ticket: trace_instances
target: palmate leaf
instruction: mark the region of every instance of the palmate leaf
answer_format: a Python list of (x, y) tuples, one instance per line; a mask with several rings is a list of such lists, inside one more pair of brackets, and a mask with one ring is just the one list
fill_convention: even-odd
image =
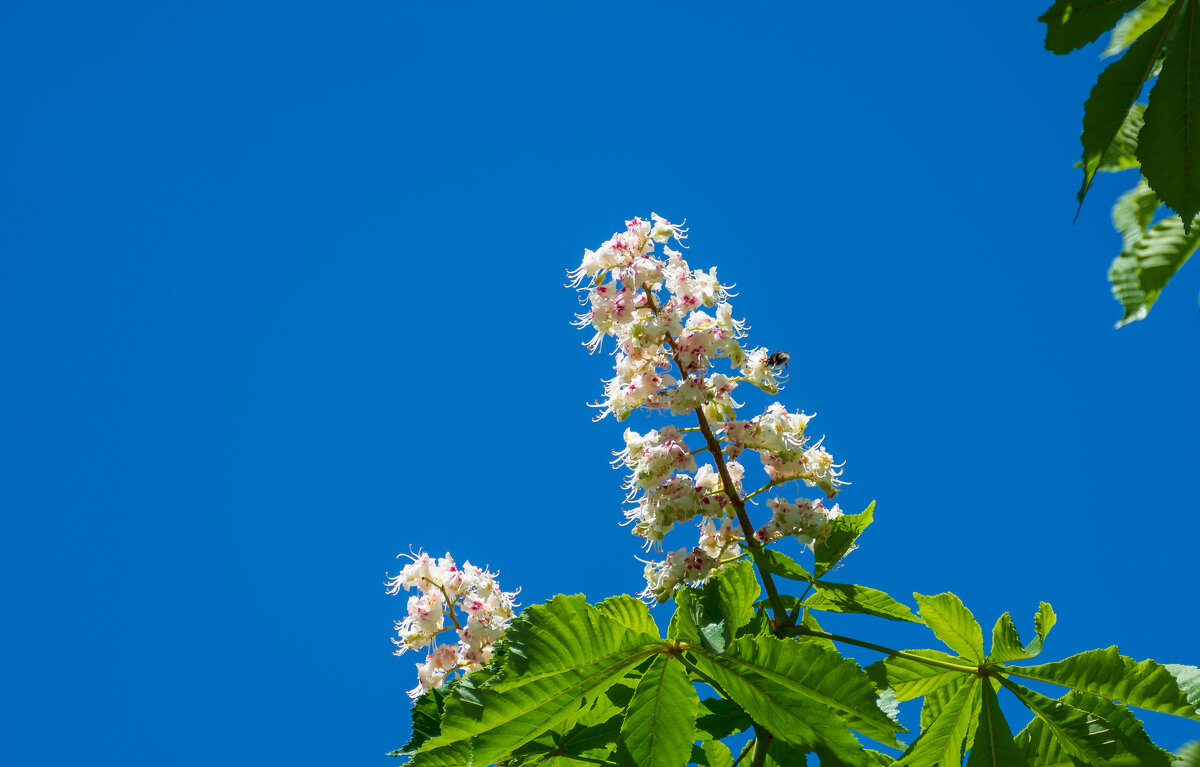
[(854, 548), (855, 541), (872, 522), (875, 503), (873, 500), (863, 512), (853, 515), (843, 515), (832, 520), (830, 533), (826, 540), (817, 544), (814, 550), (815, 558), (815, 576), (819, 578), (828, 572)]
[(1145, 0), (1120, 20), (1113, 29), (1106, 49), (1102, 54), (1102, 58), (1107, 58), (1121, 53), (1141, 35), (1152, 27), (1163, 17), (1176, 0)]
[(1014, 740), (1025, 753), (1031, 767), (1045, 767), (1063, 765), (1070, 767), (1080, 763), (1100, 764), (1104, 767), (1169, 767), (1171, 755), (1152, 744), (1147, 737), (1140, 721), (1121, 705), (1073, 691), (1056, 702), (1023, 688), (1018, 688), (1020, 694), (1028, 697), (1048, 715), (1034, 719)]
[(1024, 754), (1015, 743), (1010, 729), (999, 706), (997, 696), (991, 684), (980, 684), (982, 691), (982, 700), (978, 723), (966, 767), (1028, 767)]
[(589, 697), (597, 697), (622, 679), (630, 668), (664, 650), (666, 643), (632, 631), (588, 605), (582, 595), (557, 597), (546, 604), (529, 607), (508, 629), (509, 647), (501, 682), (484, 675), (481, 685), (470, 684), (475, 674), (463, 678), (446, 699), (440, 734), (426, 742), (409, 763), (414, 767), (455, 767), (472, 762), (482, 764), (498, 761), (558, 725), (568, 723)]
[(1168, 669), (1151, 660), (1139, 662), (1120, 654), (1116, 646), (1077, 654), (1057, 662), (1027, 667), (1001, 669), (1017, 676), (1049, 682), (1144, 709), (1185, 717), (1200, 721), (1200, 717)]
[(876, 589), (849, 584), (827, 583), (818, 581), (814, 583), (815, 591), (805, 602), (805, 606), (811, 609), (835, 612), (868, 614), (887, 619), (922, 623), (922, 619), (912, 613), (910, 609), (887, 594)]
[[(895, 694), (898, 700), (905, 701), (930, 694), (934, 691), (957, 680), (966, 680), (966, 675), (962, 672), (926, 664), (909, 658), (893, 655), (870, 665), (865, 670), (880, 688), (890, 688)], [(960, 662), (953, 656), (936, 650), (907, 650), (906, 653), (945, 662)]]
[[(1178, 4), (1151, 29), (1141, 36), (1120, 59), (1112, 63), (1100, 74), (1085, 104), (1081, 139), (1083, 147), (1082, 164), (1084, 178), (1077, 196), (1081, 205), (1105, 155), (1125, 124), (1130, 110), (1155, 67), (1166, 45), (1178, 12)], [(1147, 129), (1143, 125), (1141, 134)]]
[(982, 686), (978, 677), (965, 677), (965, 681), (941, 709), (937, 716), (896, 764), (902, 767), (960, 767), (964, 750), (971, 747), (967, 737), (980, 708)]
[(971, 613), (956, 595), (948, 592), (939, 595), (929, 596), (913, 593), (919, 605), (921, 616), (937, 638), (963, 657), (979, 663), (983, 663), (985, 656), (983, 650), (982, 629)]
[(1151, 91), (1138, 146), (1138, 156), (1144, 176), (1161, 201), (1181, 216), (1185, 234), (1190, 233), (1192, 220), (1200, 210), (1200, 15), (1194, 2), (1180, 2), (1177, 7), (1182, 9), (1182, 17), (1156, 85)]
[(685, 672), (681, 661), (668, 653), (656, 656), (635, 690), (627, 708), (620, 730), (621, 747), (618, 751), (618, 763), (635, 767), (675, 767), (686, 762), (694, 739), (696, 714), (699, 703), (695, 688)]
[(1037, 19), (1047, 25), (1045, 44), (1046, 49), (1058, 54), (1068, 53), (1095, 40), (1118, 23), (1122, 16), (1140, 4), (1141, 0), (1058, 0)]

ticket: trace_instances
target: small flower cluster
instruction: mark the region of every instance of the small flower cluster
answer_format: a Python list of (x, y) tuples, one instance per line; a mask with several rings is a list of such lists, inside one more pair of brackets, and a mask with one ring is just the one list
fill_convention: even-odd
[(789, 535), (794, 536), (802, 545), (811, 546), (825, 541), (828, 537), (833, 519), (842, 516), (843, 512), (836, 503), (832, 509), (825, 509), (822, 501), (798, 498), (792, 503), (774, 497), (765, 503), (773, 512), (771, 521), (755, 531), (755, 537), (762, 545)]
[[(646, 563), (644, 598), (665, 602), (681, 582), (701, 583), (742, 555), (744, 545), (762, 545), (791, 534), (810, 547), (828, 536), (829, 521), (842, 513), (835, 507), (827, 511), (819, 501), (768, 501), (773, 520), (755, 531), (744, 518), (743, 467), (737, 460), (744, 450), (757, 451), (769, 481), (764, 489), (795, 480), (820, 489), (831, 499), (839, 491), (841, 468), (819, 441), (811, 446), (804, 432), (811, 416), (790, 413), (778, 402), (751, 420), (738, 420), (733, 390), (743, 382), (770, 394), (778, 393), (788, 355), (744, 346), (746, 323), (734, 317), (728, 287), (717, 281), (716, 268), (692, 270), (680, 252), (666, 245), (673, 239), (681, 245), (687, 230), (652, 213), (649, 220), (634, 218), (595, 251), (586, 250), (581, 265), (569, 273), (570, 285), (581, 289), (587, 311), (576, 315), (576, 326), (595, 331), (585, 345), (594, 353), (608, 336), (615, 339), (615, 376), (605, 382), (605, 398), (597, 404), (598, 420), (610, 414), (622, 421), (638, 408), (683, 415), (695, 412), (704, 428), (680, 429), (668, 426), (642, 434), (626, 429), (625, 446), (613, 463), (629, 469), (626, 520), (648, 549), (661, 550), (665, 536), (678, 524), (700, 518), (700, 543), (669, 553), (663, 561)], [(704, 431), (704, 444), (693, 449), (685, 441), (684, 431)], [(709, 372), (714, 360), (728, 359), (730, 374)], [(717, 464), (698, 465), (695, 455), (708, 450)]]
[(841, 468), (819, 442), (810, 447), (804, 433), (811, 416), (804, 414), (790, 414), (779, 402), (770, 405), (765, 413), (749, 421), (727, 421), (722, 428), (727, 442), (726, 452), (734, 459), (745, 449), (758, 451), (765, 470), (772, 481), (803, 480), (808, 487), (819, 487), (830, 497), (836, 496), (840, 483)]
[[(408, 598), (406, 617), (394, 624), (398, 637), (391, 640), (398, 647), (393, 654), (399, 656), (407, 651), (428, 648), (426, 662), (417, 664), (419, 684), (408, 695), (414, 699), (430, 689), (442, 686), (448, 674), (457, 670), (468, 672), (481, 668), (493, 657), (493, 645), (512, 619), (516, 592), (507, 593), (500, 590), (495, 574), (466, 562), (459, 568), (449, 553), (436, 560), (423, 552), (408, 556), (412, 561), (385, 583), (388, 594), (396, 595), (402, 590), (416, 589), (417, 593)], [(435, 636), (454, 629), (459, 640), (456, 645), (435, 643)], [(453, 625), (444, 625), (447, 616)]]

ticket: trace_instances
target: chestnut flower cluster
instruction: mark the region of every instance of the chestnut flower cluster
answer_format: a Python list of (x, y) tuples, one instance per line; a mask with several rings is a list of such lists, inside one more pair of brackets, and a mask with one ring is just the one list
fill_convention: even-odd
[[(661, 550), (665, 536), (677, 525), (699, 519), (699, 543), (668, 553), (664, 560), (646, 562), (644, 599), (666, 602), (680, 583), (702, 583), (744, 554), (748, 546), (760, 546), (790, 535), (809, 547), (827, 538), (830, 521), (842, 513), (836, 505), (827, 510), (821, 501), (768, 499), (772, 520), (755, 530), (746, 517), (745, 502), (764, 491), (793, 480), (821, 490), (831, 499), (839, 491), (841, 468), (819, 441), (812, 445), (804, 433), (811, 416), (789, 412), (778, 402), (750, 420), (739, 419), (733, 392), (739, 384), (749, 384), (770, 395), (779, 391), (787, 356), (773, 355), (764, 347), (746, 347), (746, 322), (734, 317), (728, 287), (717, 280), (716, 268), (693, 270), (669, 241), (682, 246), (687, 230), (653, 213), (649, 220), (634, 218), (595, 251), (586, 250), (580, 266), (569, 273), (569, 286), (579, 288), (586, 311), (576, 315), (575, 325), (595, 331), (586, 348), (597, 352), (609, 336), (615, 340), (615, 376), (605, 381), (597, 421), (611, 414), (622, 421), (638, 408), (680, 415), (695, 414), (697, 427), (667, 426), (641, 434), (627, 428), (624, 448), (613, 463), (628, 468), (626, 521), (648, 549)], [(758, 453), (769, 482), (748, 496), (741, 487), (746, 471), (738, 459), (747, 450)], [(717, 359), (728, 360), (729, 373), (710, 370)], [(712, 462), (698, 465), (697, 456), (707, 451)]]
[[(430, 689), (442, 686), (448, 674), (459, 669), (464, 673), (482, 668), (493, 656), (493, 645), (511, 621), (517, 592), (504, 593), (496, 581), (496, 574), (465, 562), (460, 569), (449, 553), (436, 560), (422, 551), (414, 555), (404, 555), (413, 561), (385, 583), (388, 594), (396, 595), (402, 590), (414, 589), (418, 592), (408, 598), (406, 617), (394, 624), (398, 637), (392, 640), (397, 647), (393, 654), (399, 656), (409, 650), (428, 649), (425, 662), (417, 664), (419, 685), (407, 693), (414, 699)], [(437, 645), (434, 638), (450, 630), (456, 631), (458, 643)], [(444, 625), (448, 617), (452, 625)]]

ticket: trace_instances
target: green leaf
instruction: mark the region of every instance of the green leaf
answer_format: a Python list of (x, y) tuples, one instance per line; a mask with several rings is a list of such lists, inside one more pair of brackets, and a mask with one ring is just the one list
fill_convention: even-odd
[(1166, 13), (1175, 0), (1145, 0), (1123, 17), (1113, 29), (1107, 46), (1101, 57), (1107, 58), (1121, 53), (1142, 34), (1154, 26)]
[(1040, 652), (1042, 646), (1050, 631), (1056, 623), (1056, 616), (1050, 604), (1045, 602), (1040, 602), (1039, 611), (1034, 615), (1035, 632), (1036, 636), (1026, 648), (1026, 652), (1036, 655)]
[(626, 595), (618, 595), (604, 600), (595, 606), (596, 610), (620, 624), (635, 631), (656, 639), (660, 637), (658, 626), (651, 615), (645, 602)]
[(819, 578), (826, 574), (847, 554), (852, 551), (856, 540), (872, 522), (875, 503), (873, 500), (864, 511), (858, 514), (838, 517), (832, 521), (830, 534), (826, 540), (817, 544), (814, 550), (815, 556), (815, 575)]
[(1144, 124), (1145, 105), (1135, 102), (1130, 108), (1116, 136), (1103, 155), (1096, 171), (1103, 172), (1115, 172), (1140, 167), (1140, 163), (1137, 157), (1138, 136)]
[(498, 682), (488, 669), (464, 677), (446, 698), (440, 734), (426, 742), (410, 763), (413, 767), (458, 767), (465, 762), (486, 763), (499, 761), (557, 725), (569, 723), (585, 700), (597, 698), (622, 679), (629, 669), (667, 647), (661, 640), (648, 640), (589, 606), (582, 596), (559, 596), (547, 603), (527, 608), (508, 629), (509, 651)]
[(806, 582), (811, 581), (813, 576), (804, 568), (789, 557), (779, 552), (768, 549), (762, 549), (760, 557), (760, 566), (770, 574), (789, 579)]
[(1129, 252), (1146, 234), (1151, 225), (1155, 213), (1162, 204), (1143, 178), (1134, 188), (1122, 194), (1114, 205), (1111, 213), (1114, 226), (1123, 238), (1123, 252)]
[(986, 659), (991, 662), (1001, 662), (1028, 658), (1014, 623), (1009, 612), (1004, 612), (997, 621), (993, 630), (991, 651)]
[(1142, 167), (1142, 173), (1161, 201), (1181, 216), (1185, 233), (1189, 233), (1192, 220), (1200, 210), (1200, 17), (1195, 2), (1181, 2), (1177, 5), (1184, 10), (1180, 28), (1168, 52), (1157, 83), (1151, 92), (1145, 114), (1145, 124), (1141, 130), (1137, 155)]
[(388, 756), (399, 757), (412, 757), (424, 743), (440, 734), (440, 722), (444, 707), (444, 699), (448, 692), (446, 687), (429, 689), (414, 702), (411, 714), (411, 737), (407, 744), (401, 748), (388, 753)]
[(708, 767), (733, 767), (734, 759), (732, 754), (727, 746), (718, 741), (705, 741), (701, 747), (705, 759), (704, 764)]
[(1106, 700), (1072, 691), (1058, 701), (1051, 700), (1022, 687), (1014, 685), (1009, 688), (1036, 711), (1043, 710), (1015, 739), (1033, 767), (1039, 767), (1088, 763), (1112, 767), (1168, 767), (1171, 755), (1150, 743), (1140, 722), (1125, 708)]
[(638, 685), (628, 706), (620, 730), (620, 742), (623, 748), (618, 751), (619, 763), (640, 767), (675, 767), (686, 762), (694, 739), (696, 713), (699, 703), (695, 688), (683, 669), (682, 662), (668, 654), (659, 654), (654, 660)]
[(1023, 749), (1032, 767), (1083, 764), (1095, 767), (1108, 767), (1106, 758), (1114, 755), (1120, 746), (1119, 738), (1111, 725), (1100, 717), (1070, 706), (1060, 700), (1054, 700), (1004, 679), (1003, 685), (1037, 717), (1015, 737), (1016, 744)]
[(1049, 682), (1149, 710), (1185, 717), (1200, 721), (1200, 716), (1169, 670), (1151, 660), (1137, 662), (1120, 654), (1115, 647), (1084, 652), (1057, 662), (1027, 667), (1003, 669), (1018, 676)]
[(1176, 664), (1163, 664), (1164, 668), (1174, 677), (1177, 685), (1185, 694), (1190, 705), (1200, 713), (1200, 667)]
[(1122, 319), (1116, 324), (1118, 328), (1135, 321), (1144, 319), (1169, 281), (1188, 259), (1200, 244), (1200, 227), (1193, 226), (1186, 233), (1180, 218), (1170, 217), (1159, 222), (1112, 262), (1108, 275), (1114, 296), (1122, 305), (1124, 312)]
[(920, 719), (920, 727), (922, 731), (928, 730), (946, 705), (962, 687), (966, 685), (973, 677), (964, 674), (962, 675), (954, 675), (948, 683), (927, 692), (922, 701), (922, 707)]
[[(966, 679), (965, 673), (923, 663), (909, 658), (892, 655), (867, 667), (866, 671), (879, 687), (892, 689), (900, 701), (911, 700), (925, 695), (958, 679)], [(960, 662), (953, 656), (936, 650), (907, 650), (906, 653), (945, 662)]]
[(993, 629), (992, 650), (987, 659), (991, 662), (1002, 662), (1032, 658), (1040, 654), (1045, 638), (1057, 620), (1049, 603), (1042, 602), (1034, 618), (1036, 637), (1027, 645), (1022, 646), (1017, 630), (1009, 613), (1004, 613), (998, 620)]
[(1037, 20), (1047, 25), (1045, 48), (1057, 54), (1068, 53), (1095, 40), (1115, 25), (1123, 15), (1139, 4), (1142, 0), (1058, 0)]
[(709, 740), (719, 740), (749, 728), (752, 722), (738, 706), (730, 700), (718, 698), (708, 698), (701, 701), (695, 724), (697, 735)]
[(1098, 697), (1085, 694), (1072, 690), (1060, 699), (1066, 704), (1102, 719), (1116, 740), (1106, 753), (1098, 749), (1110, 764), (1126, 764), (1141, 767), (1170, 767), (1171, 754), (1157, 747), (1148, 737), (1140, 720), (1126, 706)]
[(983, 697), (976, 733), (966, 767), (1029, 767), (1022, 751), (1014, 742), (1012, 734), (1000, 708), (996, 694), (990, 683), (981, 685)]
[[(800, 625), (819, 631), (824, 631), (810, 610), (804, 609), (801, 616)], [(830, 651), (837, 652), (836, 647), (832, 641), (821, 637), (798, 637), (804, 641), (817, 644)]]
[(754, 603), (762, 592), (749, 562), (743, 561), (725, 568), (717, 577), (700, 588), (685, 587), (678, 590), (675, 597), (677, 608), (668, 637), (683, 636), (698, 640), (711, 652), (722, 653), (740, 628), (754, 618)]
[(1193, 741), (1184, 745), (1178, 752), (1178, 759), (1173, 763), (1173, 767), (1200, 767), (1200, 741)]
[(866, 587), (848, 584), (827, 583), (819, 581), (814, 583), (816, 591), (804, 602), (807, 608), (835, 612), (868, 614), (887, 619), (923, 623), (920, 618), (913, 614), (909, 608), (882, 591)]
[[(778, 738), (803, 750), (810, 750), (819, 744), (826, 746), (852, 767), (870, 767), (860, 745), (847, 728), (847, 723), (813, 696), (814, 691), (805, 677), (810, 674), (818, 677), (823, 669), (831, 672), (831, 678), (840, 676), (836, 668), (829, 668), (828, 659), (810, 653), (821, 648), (813, 643), (787, 642), (770, 638), (742, 638), (735, 641), (734, 648), (744, 643), (775, 642), (788, 645), (802, 654), (802, 659), (814, 658), (821, 664), (817, 667), (804, 667), (799, 664), (789, 664), (785, 670), (802, 677), (799, 682), (779, 673), (759, 673), (760, 667), (730, 654), (716, 655), (697, 650), (693, 652), (696, 665), (715, 680), (737, 705), (746, 711), (754, 721), (765, 727)], [(815, 683), (822, 686), (824, 681), (818, 678)]]
[(740, 638), (728, 650), (730, 665), (779, 683), (836, 712), (854, 729), (889, 746), (899, 747), (894, 734), (904, 729), (877, 706), (877, 690), (866, 672), (855, 663), (816, 644), (783, 640), (772, 637)]
[(948, 592), (939, 595), (929, 596), (913, 593), (920, 607), (920, 614), (936, 637), (960, 655), (977, 663), (982, 663), (985, 657), (982, 640), (982, 630), (970, 612), (956, 595)]
[[(767, 758), (764, 763), (764, 767), (804, 767), (808, 764), (805, 750), (797, 749), (778, 739), (772, 739), (767, 748)], [(816, 750), (818, 754), (826, 751), (818, 746)], [(841, 764), (840, 762), (830, 761), (831, 764)], [(825, 757), (821, 763), (826, 764)]]
[(1098, 78), (1085, 104), (1081, 139), (1083, 147), (1082, 163), (1084, 178), (1077, 196), (1081, 205), (1106, 153), (1126, 123), (1129, 112), (1154, 68), (1166, 44), (1177, 13), (1176, 9), (1138, 39), (1122, 57), (1108, 66)]
[(946, 703), (932, 723), (912, 745), (897, 763), (903, 767), (961, 767), (964, 750), (970, 748), (971, 744), (966, 742), (968, 731), (980, 708), (980, 686), (978, 677), (969, 677)]

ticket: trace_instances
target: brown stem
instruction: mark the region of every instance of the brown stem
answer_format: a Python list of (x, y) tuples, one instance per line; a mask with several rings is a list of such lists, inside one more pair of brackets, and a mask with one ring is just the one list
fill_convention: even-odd
[[(713, 457), (727, 497), (734, 510), (744, 534), (746, 547), (760, 575), (775, 617), (775, 632), (788, 625), (788, 614), (771, 576), (761, 561), (762, 546), (755, 537), (755, 529), (746, 511), (743, 500), (738, 494), (728, 469), (720, 443), (715, 436), (700, 406), (694, 410), (701, 432)], [(678, 344), (670, 333), (666, 331), (665, 338), (671, 350), (671, 357), (684, 381), (689, 377), (678, 357)], [(659, 310), (648, 287), (643, 284), (642, 289), (650, 309), (656, 316)]]

